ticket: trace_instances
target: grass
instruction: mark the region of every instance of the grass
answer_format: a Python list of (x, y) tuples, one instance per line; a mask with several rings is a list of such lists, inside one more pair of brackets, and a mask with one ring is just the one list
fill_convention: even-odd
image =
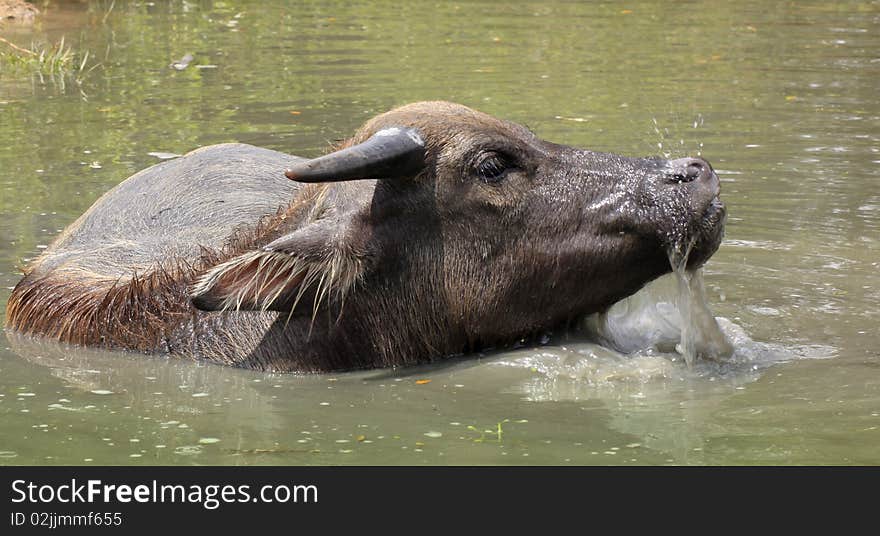
[(63, 36), (58, 43), (52, 45), (32, 44), (28, 49), (18, 46), (4, 38), (0, 37), (0, 71), (5, 67), (16, 69), (28, 70), (36, 74), (62, 78), (71, 77), (79, 84), (82, 80), (97, 64), (87, 69), (87, 65), (90, 58), (90, 52), (77, 52), (65, 42)]

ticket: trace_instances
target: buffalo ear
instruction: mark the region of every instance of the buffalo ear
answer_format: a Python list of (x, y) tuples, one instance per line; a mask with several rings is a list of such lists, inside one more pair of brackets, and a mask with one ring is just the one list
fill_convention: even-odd
[(190, 290), (191, 303), (198, 309), (207, 311), (246, 310), (278, 311), (293, 314), (315, 314), (319, 307), (333, 301), (342, 301), (345, 295), (362, 276), (364, 268), (364, 254), (346, 242), (346, 233), (340, 229), (342, 223), (323, 220), (308, 225), (280, 238), (261, 248), (235, 257), (212, 268), (199, 277)]

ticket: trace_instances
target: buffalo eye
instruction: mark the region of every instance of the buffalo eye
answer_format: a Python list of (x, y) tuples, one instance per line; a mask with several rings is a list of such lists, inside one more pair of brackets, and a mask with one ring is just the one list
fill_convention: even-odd
[(474, 168), (477, 175), (485, 182), (491, 184), (500, 182), (513, 167), (505, 156), (501, 154), (493, 152), (487, 152), (479, 155), (475, 162)]

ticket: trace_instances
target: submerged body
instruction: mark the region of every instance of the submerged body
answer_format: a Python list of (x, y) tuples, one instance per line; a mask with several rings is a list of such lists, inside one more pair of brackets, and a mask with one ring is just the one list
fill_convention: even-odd
[(670, 269), (666, 250), (677, 242), (693, 242), (691, 261), (696, 267), (710, 257), (720, 243), (724, 214), (717, 177), (702, 159), (637, 159), (581, 150), (541, 141), (527, 130), (453, 103), (415, 103), (370, 120), (341, 150), (313, 161), (239, 143), (210, 146), (139, 172), (103, 196), (30, 266), (7, 306), (7, 327), (72, 343), (170, 354), (243, 367), (276, 371), (321, 371), (406, 365), (511, 342), (610, 306)]
[[(284, 171), (302, 158), (244, 144), (221, 144), (198, 149), (182, 157), (157, 164), (130, 177), (97, 200), (93, 206), (69, 227), (27, 270), (26, 275), (14, 291), (7, 308), (7, 325), (17, 330), (45, 335), (75, 344), (178, 354), (244, 366), (235, 355), (252, 354), (238, 345), (255, 347), (278, 313), (250, 313), (244, 319), (244, 329), (237, 329), (236, 315), (201, 315), (188, 304), (188, 290), (198, 272), (236, 252), (236, 240), (250, 245), (249, 234), (259, 232), (255, 223), (269, 219), (292, 201), (303, 186), (284, 178)], [(211, 330), (236, 345), (213, 352), (198, 346), (211, 344), (199, 335)]]

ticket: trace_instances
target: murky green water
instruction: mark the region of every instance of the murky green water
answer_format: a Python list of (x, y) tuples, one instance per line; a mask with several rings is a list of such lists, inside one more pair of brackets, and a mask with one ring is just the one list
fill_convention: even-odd
[[(69, 349), (9, 339), (0, 342), (0, 464), (880, 464), (880, 123), (880, 5), (876, 2), (700, 2), (607, 4), (494, 2), (449, 4), (414, 2), (361, 6), (340, 3), (156, 2), (97, 2), (50, 6), (34, 30), (0, 28), (0, 35), (19, 43), (64, 37), (78, 49), (88, 49), (101, 64), (81, 81), (37, 76), (0, 65), (0, 303), (5, 303), (23, 260), (33, 257), (102, 193), (129, 175), (159, 160), (149, 152), (182, 153), (213, 142), (240, 141), (303, 155), (314, 155), (374, 114), (408, 101), (447, 98), (526, 124), (547, 140), (633, 155), (702, 153), (720, 173), (730, 215), (725, 243), (705, 268), (710, 303), (748, 358), (726, 367), (700, 363), (691, 370), (668, 356), (623, 357), (586, 342), (559, 336), (550, 345), (467, 359), (432, 368), (306, 377), (269, 375), (160, 358)], [(178, 73), (167, 64), (191, 52), (198, 63)]]

